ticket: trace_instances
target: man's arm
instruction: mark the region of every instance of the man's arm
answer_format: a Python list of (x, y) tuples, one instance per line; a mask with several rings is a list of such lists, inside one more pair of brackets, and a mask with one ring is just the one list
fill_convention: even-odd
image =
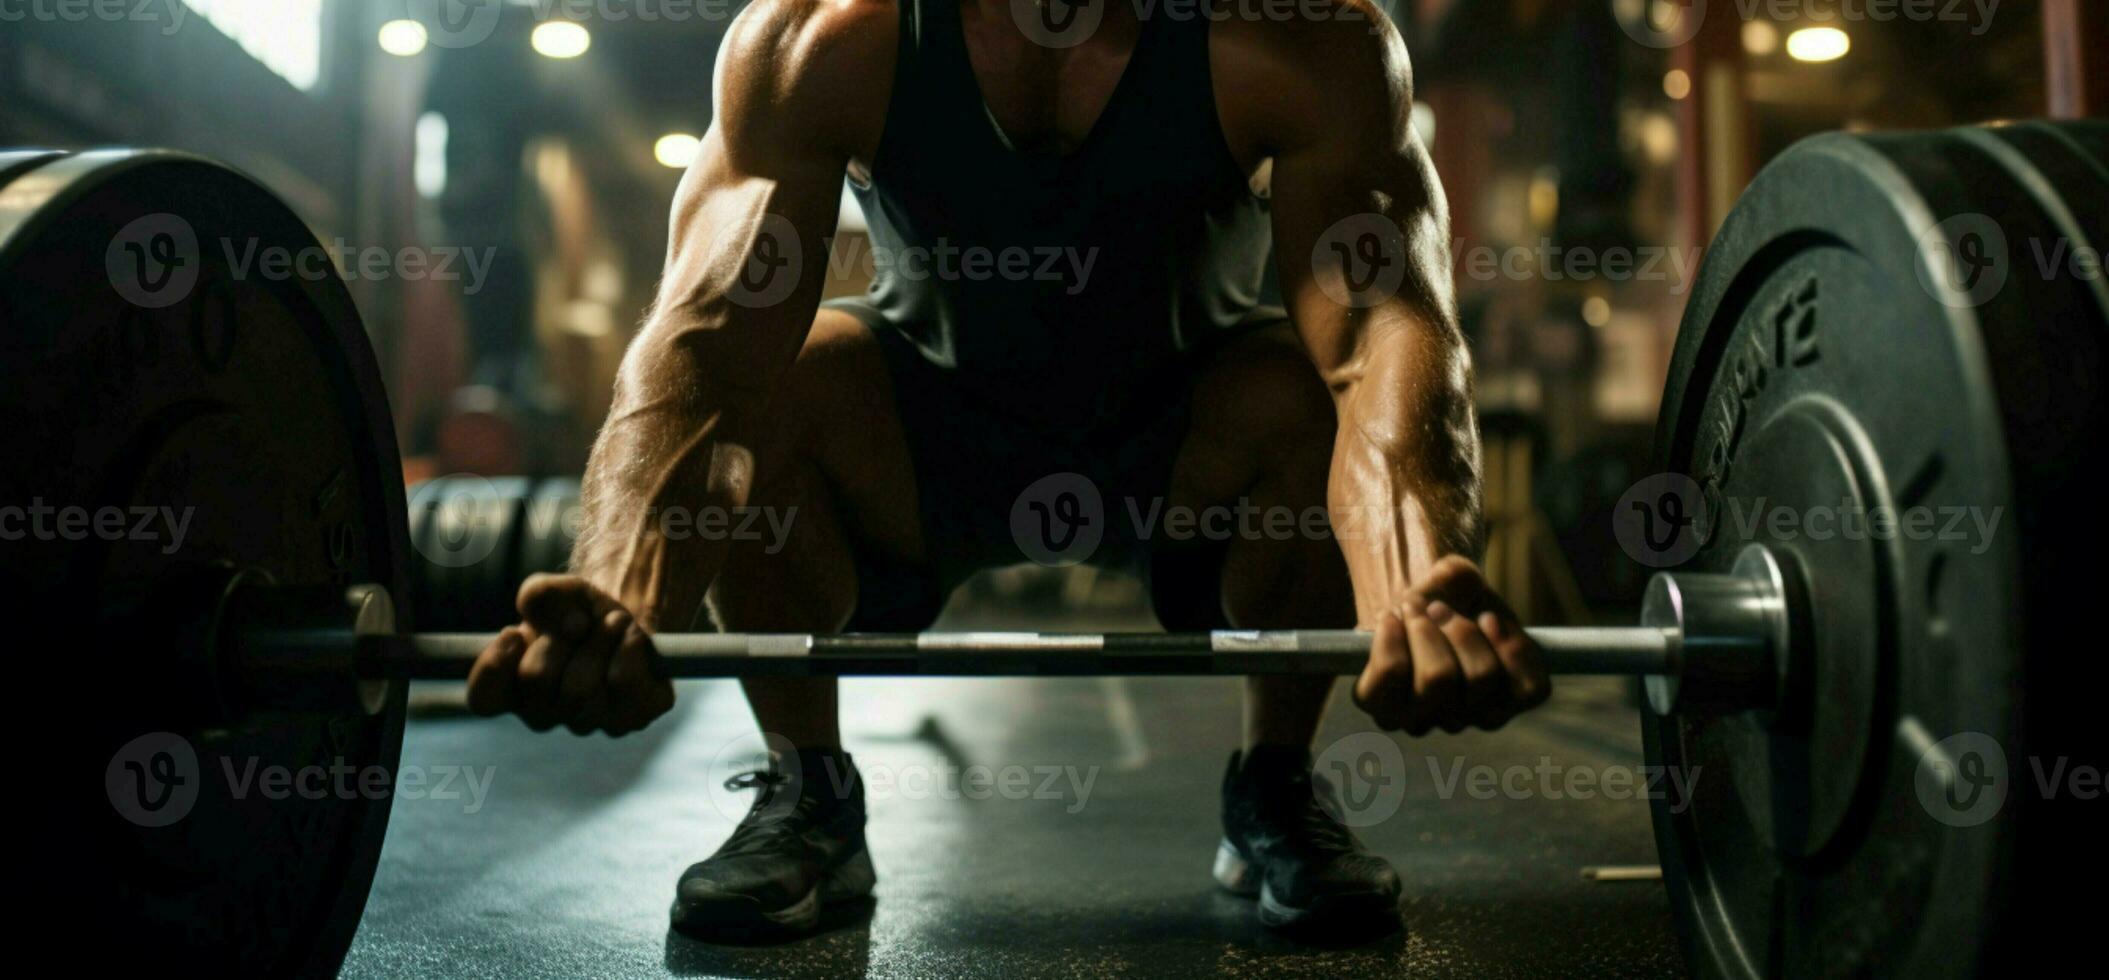
[(623, 359), (610, 414), (589, 457), (583, 488), (584, 519), (569, 575), (531, 578), (520, 590), (523, 625), (505, 631), (479, 661), (471, 680), (471, 703), (482, 713), (517, 711), (535, 728), (563, 723), (578, 731), (635, 729), (672, 706), (671, 685), (650, 670), (649, 632), (693, 629), (729, 545), (710, 536), (665, 534), (669, 514), (692, 527), (699, 515), (745, 507), (759, 476), (778, 464), (772, 398), (809, 332), (823, 286), (827, 241), (835, 229), (847, 162), (876, 145), (889, 93), (896, 28), (893, 7), (882, 0), (758, 0), (735, 20), (724, 41), (715, 88), (716, 116), (675, 198), (666, 271), (652, 313)]
[(1403, 44), (1384, 14), (1362, 0), (1339, 0), (1336, 19), (1244, 25), (1217, 49), (1249, 72), (1233, 91), (1251, 107), (1225, 107), (1226, 127), (1238, 120), (1254, 154), (1271, 158), (1274, 235), (1285, 297), (1304, 346), (1335, 397), (1338, 424), (1328, 498), (1352, 580), (1360, 626), (1380, 634), (1355, 696), (1382, 724), (1419, 734), (1433, 727), (1497, 726), (1550, 692), (1538, 651), (1469, 559), (1482, 548), (1479, 453), (1469, 357), (1456, 321), (1446, 204), (1427, 152), (1410, 126), (1411, 74)]

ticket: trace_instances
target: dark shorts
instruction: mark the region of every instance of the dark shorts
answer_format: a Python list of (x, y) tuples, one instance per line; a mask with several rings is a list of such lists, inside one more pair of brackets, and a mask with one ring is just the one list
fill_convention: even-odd
[[(1145, 533), (1166, 507), (1172, 468), (1189, 430), (1192, 366), (1205, 362), (1211, 351), (1191, 352), (1184, 367), (1156, 381), (1117, 424), (1096, 435), (1048, 433), (982, 404), (864, 302), (838, 299), (824, 306), (858, 317), (878, 339), (891, 376), (895, 402), (915, 471), (928, 567), (919, 569), (858, 555), (859, 602), (848, 628), (855, 632), (899, 632), (924, 630), (935, 620), (952, 591), (979, 571), (1027, 563), (1093, 566), (1137, 575), (1147, 583), (1158, 618), (1169, 631), (1226, 629), (1219, 596), (1224, 548), (1220, 542), (1172, 541)], [(1278, 308), (1261, 308), (1245, 321), (1252, 330), (1287, 319)]]

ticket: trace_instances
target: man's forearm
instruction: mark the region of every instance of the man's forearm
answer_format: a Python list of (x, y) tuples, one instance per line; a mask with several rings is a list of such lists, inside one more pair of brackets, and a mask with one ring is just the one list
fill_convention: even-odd
[(583, 519), (571, 569), (622, 601), (649, 630), (687, 630), (699, 624), (705, 598), (731, 545), (723, 536), (694, 533), (706, 521), (748, 506), (773, 434), (765, 408), (772, 382), (795, 355), (796, 347), (758, 352), (749, 345), (735, 346), (739, 330), (703, 330), (664, 317), (646, 329), (625, 365), (614, 408), (589, 458), (582, 494)]
[(1371, 347), (1353, 379), (1340, 387), (1337, 402), (1339, 423), (1329, 484), (1329, 501), (1356, 595), (1358, 621), (1372, 629), (1384, 613), (1395, 609), (1436, 560), (1451, 553), (1475, 559), (1483, 546), (1478, 439), (1470, 391), (1469, 365), (1455, 332), (1417, 327), (1395, 333)]

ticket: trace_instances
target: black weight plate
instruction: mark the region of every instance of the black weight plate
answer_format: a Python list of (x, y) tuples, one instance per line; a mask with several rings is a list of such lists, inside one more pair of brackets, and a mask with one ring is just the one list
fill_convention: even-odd
[[(36, 692), (15, 730), (53, 734), (52, 794), (38, 802), (54, 861), (23, 885), (35, 905), (51, 910), (54, 940), (92, 926), (100, 943), (58, 947), (93, 957), (99, 969), (229, 975), (332, 974), (351, 940), (381, 846), (403, 726), (404, 684), (393, 685), (379, 714), (218, 718), (186, 692), (197, 686), (175, 625), (142, 618), (157, 588), (220, 564), (261, 570), (285, 585), (341, 586), (371, 581), (404, 596), (408, 552), (399, 461), (373, 355), (348, 295), (328, 265), (309, 265), (310, 275), (273, 276), (258, 260), (275, 249), (316, 249), (315, 237), (269, 192), (230, 170), (179, 154), (101, 151), (47, 162), (15, 178), (0, 196), (0, 375), (0, 506), (51, 508), (46, 529), (7, 544), (10, 573), (23, 587), (9, 596), (74, 637), (70, 648), (15, 660), (17, 690)], [(84, 530), (63, 509), (122, 517)]]
[[(1792, 699), (1776, 714), (1650, 718), (1644, 732), (1651, 763), (1677, 769), (1692, 789), (1656, 800), (1655, 829), (1689, 961), (1700, 976), (1975, 976), (2040, 923), (2027, 883), (2041, 871), (2016, 842), (2052, 826), (2024, 783), (2030, 757), (2072, 749), (2050, 720), (2083, 716), (2056, 680), (2048, 631), (2066, 582), (2091, 581), (2085, 555), (2099, 540), (2099, 507), (2080, 505), (2072, 486), (2098, 487), (2104, 323), (2100, 281), (2072, 271), (2042, 273), (2034, 257), (2061, 242), (2089, 250), (2102, 244), (2100, 162), (2077, 148), (2101, 132), (2094, 124), (1891, 136), (1825, 135), (1794, 147), (1758, 176), (1711, 248), (1682, 326), (1658, 429), (1658, 468), (1691, 476), (1707, 496), (1688, 568), (1721, 571), (1753, 540), (1774, 548), (1806, 584), (1808, 644), (1792, 663)], [(1991, 783), (2001, 759), (2012, 778)]]
[(485, 478), (471, 474), (437, 478), (412, 489), (410, 499), (418, 558), (412, 573), (423, 625), (433, 630), (482, 631), (516, 620), (515, 599), (521, 578), (517, 571), (531, 481), (519, 477)]

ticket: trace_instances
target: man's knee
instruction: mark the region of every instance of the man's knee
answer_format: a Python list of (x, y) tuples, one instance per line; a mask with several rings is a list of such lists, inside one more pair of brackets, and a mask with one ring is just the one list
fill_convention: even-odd
[(813, 464), (803, 462), (759, 486), (747, 509), (727, 523), (729, 534), (727, 557), (708, 596), (712, 615), (721, 628), (743, 632), (838, 632), (848, 621), (856, 607), (857, 577), (852, 554), (835, 519), (836, 506)]

